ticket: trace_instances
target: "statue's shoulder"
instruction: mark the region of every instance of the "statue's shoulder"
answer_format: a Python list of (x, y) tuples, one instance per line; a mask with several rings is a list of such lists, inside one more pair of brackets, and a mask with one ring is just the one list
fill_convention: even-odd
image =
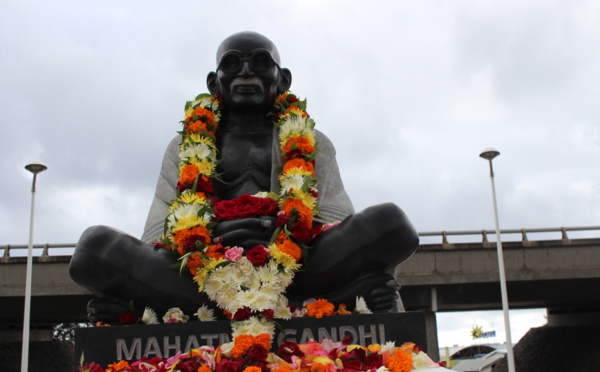
[(319, 154), (328, 155), (335, 155), (336, 152), (335, 147), (331, 140), (323, 133), (320, 131), (315, 129), (315, 139), (318, 145), (319, 150)]

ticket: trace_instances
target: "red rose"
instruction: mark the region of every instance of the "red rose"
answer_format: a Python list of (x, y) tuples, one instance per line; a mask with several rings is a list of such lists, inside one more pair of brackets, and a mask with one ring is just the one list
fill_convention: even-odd
[(80, 365), (78, 368), (78, 371), (99, 372), (103, 372), (106, 370), (99, 365), (93, 362), (92, 363), (86, 364), (83, 365), (83, 369)]
[(254, 344), (248, 349), (246, 358), (251, 361), (256, 362), (258, 362), (265, 361), (268, 355), (268, 350), (263, 347), (263, 346), (258, 344)]
[(266, 262), (268, 258), (269, 252), (263, 245), (258, 245), (249, 250), (246, 254), (246, 258), (255, 266), (263, 266)]
[(134, 311), (127, 311), (123, 313), (122, 313), (119, 318), (119, 323), (122, 325), (129, 325), (136, 324), (138, 320), (138, 318)]
[(289, 94), (286, 98), (286, 100), (290, 103), (298, 102), (299, 100), (296, 96), (290, 95)]
[(303, 358), (305, 354), (301, 351), (297, 344), (289, 341), (284, 341), (279, 347), (278, 352), (277, 350), (277, 355), (282, 358), (288, 363), (292, 363), (292, 356), (296, 356), (300, 358)]
[(275, 225), (277, 227), (281, 227), (285, 225), (289, 222), (290, 218), (291, 217), (284, 212), (286, 211), (279, 211), (276, 218)]
[(254, 197), (247, 194), (243, 194), (239, 198), (230, 200), (220, 201), (214, 206), (215, 218), (218, 220), (231, 220), (241, 218), (249, 218), (263, 216), (275, 215), (278, 209), (277, 206), (276, 201), (270, 198), (264, 198)]
[(244, 307), (239, 309), (238, 309), (233, 316), (233, 319), (237, 321), (245, 320), (249, 319), (251, 315), (251, 311), (250, 308), (246, 307)]
[(380, 368), (383, 364), (381, 355), (377, 353), (372, 353), (368, 355), (364, 358), (364, 363), (367, 368), (371, 370)]
[(197, 372), (199, 367), (200, 367), (199, 363), (192, 359), (187, 359), (177, 364), (177, 369), (181, 372)]
[(274, 319), (274, 310), (272, 309), (269, 309), (262, 311), (262, 315), (267, 319), (272, 320)]
[(216, 365), (215, 370), (215, 372), (242, 372), (242, 371), (244, 367), (247, 362), (245, 359), (233, 360), (231, 360), (226, 358), (222, 358), (220, 362)]
[(306, 244), (311, 243), (313, 235), (311, 230), (307, 224), (301, 222), (297, 222), (292, 226), (290, 230), (292, 237), (298, 241), (302, 242)]
[(362, 371), (363, 369), (362, 362), (359, 360), (354, 359), (352, 360), (344, 361), (342, 362), (343, 366), (343, 371)]

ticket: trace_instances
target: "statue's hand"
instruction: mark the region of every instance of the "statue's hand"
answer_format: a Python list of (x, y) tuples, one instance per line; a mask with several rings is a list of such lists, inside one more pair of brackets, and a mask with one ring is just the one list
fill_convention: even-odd
[(399, 297), (400, 284), (395, 279), (392, 275), (385, 273), (372, 273), (361, 278), (359, 286), (360, 286), (359, 293), (365, 300), (370, 310), (375, 313), (397, 311), (397, 300)]
[(213, 231), (213, 238), (220, 239), (224, 246), (235, 246), (242, 247), (246, 249), (250, 249), (257, 245), (262, 245), (267, 246), (275, 230), (275, 217), (264, 216), (259, 218), (247, 218), (225, 221), (220, 222)]

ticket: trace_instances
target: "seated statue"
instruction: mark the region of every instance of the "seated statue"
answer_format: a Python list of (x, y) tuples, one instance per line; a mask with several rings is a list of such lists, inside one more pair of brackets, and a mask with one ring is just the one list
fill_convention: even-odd
[[(406, 216), (396, 205), (390, 203), (372, 206), (356, 214), (343, 186), (335, 156), (334, 146), (326, 136), (317, 131), (316, 138), (319, 148), (315, 163), (315, 177), (318, 181), (319, 223), (342, 222), (324, 232), (314, 240), (305, 265), (296, 275), (286, 294), (292, 304), (300, 304), (307, 298), (324, 298), (335, 303), (346, 303), (350, 309), (357, 296), (363, 296), (372, 312), (398, 311), (399, 287), (392, 274), (395, 267), (413, 254), (419, 243), (418, 235)], [(277, 192), (279, 171), (283, 160), (270, 113), (277, 97), (288, 90), (292, 80), (290, 70), (281, 67), (279, 54), (274, 44), (264, 36), (253, 32), (243, 32), (232, 35), (222, 42), (217, 51), (217, 70), (208, 74), (207, 85), (211, 94), (219, 96), (222, 103), (221, 118), (217, 132), (218, 170), (221, 180), (213, 192), (221, 201), (266, 191)], [(182, 138), (179, 134), (171, 142), (166, 151), (154, 198), (141, 240), (106, 226), (94, 226), (87, 229), (79, 240), (69, 268), (71, 278), (101, 298), (89, 304), (91, 319), (111, 321), (132, 301), (138, 311), (147, 306), (161, 313), (176, 305), (189, 314), (211, 301), (198, 288), (189, 272), (181, 272), (171, 267), (177, 258), (172, 252), (154, 246), (163, 232), (170, 202), (177, 197), (180, 143)], [(214, 229), (211, 235), (224, 246), (238, 246), (247, 250), (257, 245), (267, 246), (276, 228), (275, 217), (259, 217), (221, 221)]]

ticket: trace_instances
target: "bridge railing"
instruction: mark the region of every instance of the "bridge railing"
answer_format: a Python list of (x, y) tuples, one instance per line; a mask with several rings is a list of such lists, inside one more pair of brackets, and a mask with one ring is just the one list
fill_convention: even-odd
[[(494, 242), (487, 239), (490, 235), (495, 240), (495, 230), (458, 230), (456, 231), (445, 231), (419, 232), (423, 244), (441, 244), (444, 246), (450, 246), (454, 243), (448, 241), (449, 236), (473, 237), (474, 239), (464, 239), (470, 242), (481, 243), (485, 245)], [(561, 238), (556, 240), (569, 241), (568, 232), (591, 232), (596, 238), (600, 237), (600, 226), (580, 226), (578, 227), (531, 228), (527, 229), (505, 229), (500, 231), (501, 235), (518, 235), (521, 237), (515, 241), (526, 243), (530, 241), (528, 234), (553, 233)], [(75, 247), (76, 243), (61, 243), (49, 244), (33, 244), (34, 256), (38, 257), (59, 256), (71, 256)], [(13, 245), (7, 244), (0, 247), (3, 251), (0, 261), (5, 261), (11, 257), (17, 257), (10, 254), (15, 250), (20, 250), (18, 256), (22, 257), (26, 255), (28, 246), (24, 244), (18, 245)], [(56, 253), (49, 251), (52, 249)]]

